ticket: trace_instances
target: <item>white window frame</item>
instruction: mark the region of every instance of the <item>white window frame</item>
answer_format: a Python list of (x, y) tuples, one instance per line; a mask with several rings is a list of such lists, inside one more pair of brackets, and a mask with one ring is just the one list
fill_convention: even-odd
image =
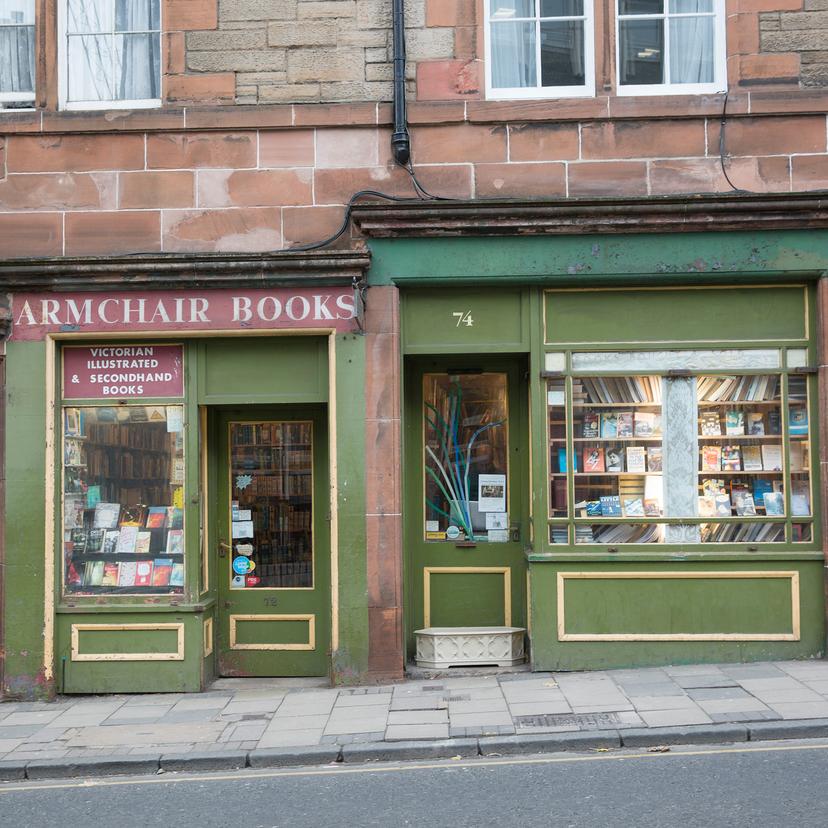
[[(34, 105), (35, 97), (35, 89), (30, 92), (0, 92), (0, 102), (4, 102), (8, 101), (15, 102), (32, 102), (32, 106)], [(0, 107), (0, 113), (7, 112), (21, 111), (29, 109), (33, 107), (21, 107), (7, 108)], [(37, 49), (36, 36), (37, 17), (32, 25), (35, 29), (35, 49)], [(36, 3), (32, 2), (35, 12), (37, 16)], [(0, 28), (5, 28), (8, 24), (0, 24)], [(37, 60), (35, 63), (35, 75), (37, 72)]]
[[(517, 18), (524, 21), (534, 20), (536, 24), (536, 67), (538, 81), (540, 82), (541, 68), (540, 55), (541, 49), (540, 24), (542, 20), (584, 20), (584, 62), (585, 84), (581, 86), (567, 86), (545, 87), (538, 85), (531, 87), (492, 88), (491, 24), (491, 6), (497, 0), (485, 0), (484, 7), (485, 90), (487, 99), (492, 100), (592, 97), (595, 95), (595, 54), (594, 31), (594, 0), (584, 0), (584, 16), (541, 18), (538, 13), (532, 18)], [(537, 4), (541, 0), (532, 0)], [(540, 10), (536, 4), (535, 9)]]
[[(99, 110), (122, 109), (140, 109), (157, 108), (161, 106), (162, 98), (125, 100), (83, 101), (68, 101), (68, 57), (67, 12), (68, 0), (59, 0), (57, 25), (58, 43), (58, 88), (59, 108), (63, 110)], [(159, 88), (163, 85), (164, 47), (164, 38), (160, 37), (161, 50)], [(159, 4), (159, 31), (162, 36), (164, 31), (163, 9), (164, 4), (162, 0)]]
[(699, 84), (685, 84), (675, 83), (628, 85), (621, 85), (620, 18), (640, 20), (664, 20), (664, 62), (665, 72), (669, 73), (670, 57), (669, 31), (666, 23), (668, 18), (697, 17), (699, 13), (669, 13), (669, 0), (664, 0), (665, 11), (661, 14), (620, 15), (619, 8), (620, 0), (615, 0), (615, 44), (616, 96), (627, 96), (693, 95), (726, 92), (727, 88), (725, 0), (713, 0), (714, 9), (712, 15), (714, 22), (714, 82)]

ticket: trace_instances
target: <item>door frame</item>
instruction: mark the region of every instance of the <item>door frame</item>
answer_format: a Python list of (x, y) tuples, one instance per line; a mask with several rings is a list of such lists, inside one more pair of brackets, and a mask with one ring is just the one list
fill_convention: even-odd
[[(520, 508), (517, 514), (510, 513), (510, 523), (518, 522), (520, 526), (520, 560), (510, 551), (515, 560), (494, 566), (490, 560), (475, 567), (482, 572), (507, 569), (510, 581), (511, 625), (528, 627), (529, 614), (527, 580), (528, 564), (524, 551), (531, 546), (531, 459), (529, 353), (494, 354), (469, 352), (461, 354), (408, 355), (404, 362), (402, 510), (403, 514), (404, 578), (404, 648), (407, 661), (413, 657), (415, 620), (421, 613), (414, 603), (425, 586), (425, 568), (432, 568), (430, 564), (416, 562), (416, 554), (426, 543), (422, 537), (423, 508), (421, 486), (424, 473), (420, 470), (423, 433), (423, 412), (415, 410), (416, 401), (422, 401), (422, 379), (425, 374), (457, 368), (459, 373), (482, 372), (507, 372), (510, 384), (508, 390), (510, 427), (508, 480), (511, 493), (516, 485), (520, 487)], [(448, 555), (444, 565), (447, 571), (454, 568)], [(452, 554), (456, 548), (448, 541)], [(490, 556), (494, 557), (497, 551), (492, 548)]]
[[(333, 472), (330, 412), (328, 403), (258, 403), (206, 405), (207, 436), (208, 500), (205, 518), (206, 528), (206, 551), (213, 574), (216, 603), (213, 645), (215, 656), (215, 670), (218, 675), (330, 676), (333, 628), (335, 610), (331, 597), (335, 587), (332, 570), (336, 553), (331, 500), (326, 496), (332, 489), (331, 476)], [(230, 469), (222, 466), (222, 457), (229, 461), (229, 426), (231, 422), (269, 422), (309, 421), (313, 423), (313, 508), (313, 587), (270, 587), (231, 591), (227, 577), (228, 555), (222, 556), (219, 541), (225, 523), (229, 525), (230, 481), (221, 479)], [(265, 603), (274, 602), (272, 609), (255, 612), (261, 616), (286, 616), (277, 620), (305, 620), (311, 614), (315, 619), (309, 622), (309, 647), (304, 644), (284, 644), (277, 647), (248, 648), (236, 647), (232, 650), (244, 661), (246, 652), (272, 655), (311, 652), (324, 658), (324, 668), (307, 672), (283, 669), (270, 673), (233, 669), (222, 671), (222, 654), (230, 651), (231, 615), (249, 615), (249, 611), (235, 612), (227, 604), (235, 592), (250, 600), (259, 593)], [(302, 612), (291, 606), (287, 612), (276, 603), (280, 595), (299, 596), (308, 595), (315, 605)], [(289, 604), (301, 601), (301, 596), (288, 600)], [(227, 509), (221, 504), (226, 495)], [(325, 653), (318, 653), (321, 645)]]

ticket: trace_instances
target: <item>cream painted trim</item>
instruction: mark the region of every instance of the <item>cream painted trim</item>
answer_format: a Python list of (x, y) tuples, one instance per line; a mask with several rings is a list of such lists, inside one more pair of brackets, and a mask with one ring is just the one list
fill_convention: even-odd
[(209, 438), (208, 431), (208, 413), (207, 406), (198, 406), (199, 422), (199, 469), (201, 490), (199, 499), (200, 511), (200, 531), (201, 577), (203, 584), (203, 588), (199, 590), (200, 597), (209, 592), (210, 553), (209, 546), (210, 527), (209, 472), (208, 449)]
[[(56, 589), (62, 590), (63, 566), (61, 566), (60, 584), (56, 583), (55, 521), (56, 495), (55, 445), (56, 389), (56, 342), (48, 335), (45, 339), (46, 424), (45, 447), (45, 519), (44, 622), (43, 626), (44, 648), (43, 666), (45, 679), (50, 681), (54, 677), (55, 627), (55, 595)], [(61, 532), (63, 523), (63, 471), (61, 466), (60, 491), (60, 506)], [(61, 561), (63, 561), (63, 545), (61, 544)], [(61, 423), (61, 436), (64, 429)], [(62, 408), (60, 414), (62, 419)]]
[[(315, 630), (315, 614), (283, 614), (271, 615), (249, 614), (231, 615), (229, 617), (229, 649), (234, 650), (299, 651), (312, 651), (316, 649)], [(273, 621), (308, 621), (308, 643), (274, 644), (237, 644), (237, 625), (238, 621), (250, 622)]]
[(213, 617), (204, 618), (203, 625), (203, 657), (207, 657), (213, 653)]
[[(184, 661), (184, 623), (136, 624), (102, 624), (80, 623), (71, 625), (71, 662), (149, 661)], [(176, 630), (177, 634), (177, 648), (175, 652), (152, 653), (79, 653), (79, 632), (84, 631), (116, 631), (131, 632), (140, 630), (151, 631)]]
[[(666, 571), (632, 572), (557, 572), (557, 636), (560, 641), (799, 641), (801, 637), (800, 598), (800, 579), (798, 571), (699, 571), (670, 572)], [(689, 633), (659, 634), (633, 633), (619, 634), (567, 633), (565, 611), (565, 581), (570, 580), (638, 580), (737, 579), (786, 579), (791, 581), (791, 633)]]
[(336, 417), (337, 413), (336, 358), (336, 335), (334, 331), (328, 337), (328, 372), (329, 376), (328, 417), (329, 487), (330, 491), (329, 510), (330, 517), (329, 524), (331, 599), (331, 653), (336, 652), (339, 648), (339, 569), (338, 526), (338, 474)]
[(423, 626), (427, 628), (431, 626), (431, 589), (430, 578), (432, 574), (502, 574), (504, 578), (504, 626), (512, 626), (511, 581), (511, 567), (423, 567), (424, 585), (424, 601)]

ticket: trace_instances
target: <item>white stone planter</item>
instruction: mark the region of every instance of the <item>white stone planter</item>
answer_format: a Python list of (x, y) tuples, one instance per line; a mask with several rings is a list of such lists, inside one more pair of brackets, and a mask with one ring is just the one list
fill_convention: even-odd
[(496, 666), (505, 667), (521, 664), (525, 661), (524, 640), (525, 628), (505, 627), (458, 627), (428, 628), (415, 631), (416, 647), (416, 662), (419, 667), (442, 669), (452, 667), (481, 666)]

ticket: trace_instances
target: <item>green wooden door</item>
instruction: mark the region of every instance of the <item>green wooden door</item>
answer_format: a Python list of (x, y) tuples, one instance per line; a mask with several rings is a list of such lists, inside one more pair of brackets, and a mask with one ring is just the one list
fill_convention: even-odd
[(404, 530), (407, 568), (407, 621), (409, 654), (413, 652), (413, 631), (425, 627), (488, 626), (526, 626), (526, 572), (525, 549), (529, 542), (528, 451), (528, 394), (524, 358), (456, 357), (412, 359), (406, 366)]
[(217, 411), (214, 433), (216, 442), (215, 531), (209, 534), (215, 539), (218, 586), (218, 671), (225, 676), (323, 676), (329, 672), (330, 622), (330, 562), (327, 433), (323, 407), (251, 407)]

